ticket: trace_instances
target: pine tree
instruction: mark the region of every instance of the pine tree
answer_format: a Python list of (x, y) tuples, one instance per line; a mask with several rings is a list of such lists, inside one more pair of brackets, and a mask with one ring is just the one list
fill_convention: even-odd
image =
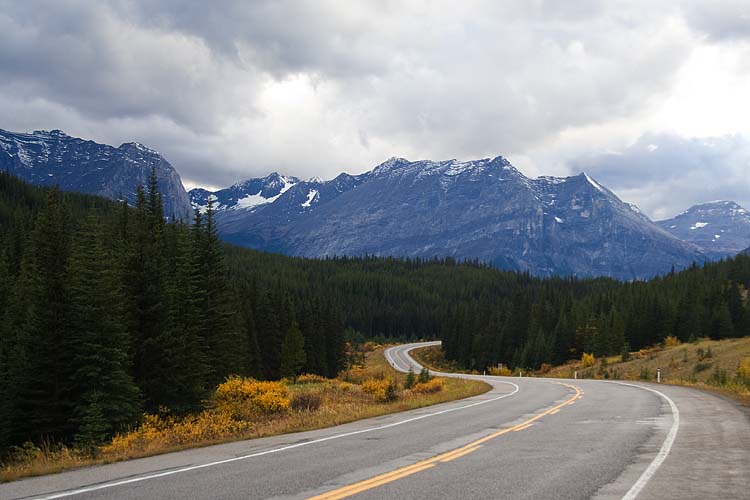
[(345, 366), (345, 327), (335, 308), (329, 305), (326, 315), (327, 320), (323, 322), (324, 333), (320, 341), (324, 342), (326, 359), (321, 369), (324, 370), (321, 374), (332, 378), (336, 377)]
[(411, 389), (415, 384), (417, 380), (416, 375), (412, 367), (410, 365), (404, 385), (405, 390), (406, 389)]
[(305, 347), (305, 342), (301, 330), (296, 322), (292, 322), (282, 344), (280, 373), (282, 377), (296, 379), (306, 362)]
[(710, 335), (712, 339), (722, 339), (732, 337), (734, 334), (731, 315), (729, 308), (726, 303), (721, 303), (715, 307), (711, 319), (711, 331)]
[(27, 436), (33, 436), (38, 440), (48, 439), (56, 440), (69, 435), (68, 408), (70, 401), (69, 365), (70, 361), (66, 348), (69, 327), (68, 264), (70, 245), (68, 213), (59, 190), (55, 188), (49, 191), (46, 208), (39, 215), (32, 235), (27, 271), (29, 299), (22, 329), (26, 362), (20, 382), (21, 408), (26, 414)]
[(194, 235), (195, 255), (198, 260), (197, 270), (198, 274), (198, 295), (201, 318), (200, 333), (208, 361), (208, 369), (207, 380), (210, 387), (220, 383), (227, 375), (245, 373), (247, 364), (244, 353), (247, 353), (246, 338), (242, 333), (240, 324), (233, 306), (234, 301), (226, 277), (226, 271), (220, 239), (214, 218), (213, 201), (209, 197), (205, 218), (202, 222), (202, 232), (198, 229)]
[(162, 363), (162, 371), (169, 383), (161, 399), (162, 404), (179, 414), (198, 409), (207, 393), (208, 385), (208, 359), (202, 345), (200, 335), (201, 319), (196, 291), (198, 286), (196, 282), (196, 260), (193, 255), (189, 233), (179, 223), (169, 228), (167, 232), (171, 254), (172, 268), (165, 279), (164, 291), (167, 311), (164, 331), (161, 338), (165, 357)]
[(152, 183), (147, 202), (146, 195), (141, 185), (137, 187), (135, 208), (131, 223), (132, 228), (128, 250), (125, 281), (127, 288), (129, 322), (133, 332), (133, 341), (134, 375), (136, 383), (143, 393), (145, 406), (148, 411), (154, 411), (161, 405), (164, 394), (169, 392), (168, 380), (161, 371), (165, 355), (162, 334), (164, 330), (165, 318), (162, 269), (162, 228), (158, 216), (160, 209), (155, 206), (159, 198)]
[(71, 286), (70, 334), (65, 347), (70, 360), (70, 373), (69, 378), (71, 397), (69, 413), (72, 426), (78, 443), (87, 447), (100, 443), (107, 437), (133, 423), (140, 412), (140, 394), (129, 373), (129, 337), (124, 327), (122, 303), (122, 292), (119, 277), (111, 265), (114, 256), (104, 243), (105, 239), (103, 229), (98, 221), (91, 217), (76, 241), (70, 264)]

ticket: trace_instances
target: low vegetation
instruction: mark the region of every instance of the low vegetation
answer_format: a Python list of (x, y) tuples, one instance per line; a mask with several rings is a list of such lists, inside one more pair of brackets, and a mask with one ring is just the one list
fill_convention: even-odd
[(366, 343), (356, 356), (363, 363), (353, 365), (334, 379), (312, 374), (303, 374), (296, 378), (273, 382), (233, 376), (218, 386), (199, 412), (180, 417), (164, 411), (144, 415), (140, 423), (129, 431), (117, 435), (104, 445), (85, 448), (38, 446), (29, 442), (15, 448), (0, 467), (0, 481), (9, 481), (25, 476), (45, 474), (87, 465), (112, 462), (223, 442), (315, 429), (366, 418), (420, 407), (479, 394), (490, 388), (485, 383), (473, 381), (435, 378), (426, 371), (413, 375), (413, 380), (408, 384), (409, 375), (395, 372), (385, 361), (382, 347)]
[(615, 356), (595, 358), (585, 354), (584, 359), (549, 369), (545, 372), (540, 371), (534, 372), (538, 376), (569, 378), (573, 377), (599, 379), (655, 381), (660, 373), (662, 383), (691, 386), (720, 392), (740, 400), (746, 405), (750, 405), (750, 338), (716, 340), (702, 339), (692, 342), (683, 343), (674, 337), (667, 337), (663, 344)]
[(445, 372), (458, 373), (462, 372), (459, 367), (457, 362), (447, 360), (443, 351), (440, 346), (430, 346), (426, 347), (420, 348), (411, 351), (410, 354), (415, 360), (423, 366), (436, 371), (441, 371)]

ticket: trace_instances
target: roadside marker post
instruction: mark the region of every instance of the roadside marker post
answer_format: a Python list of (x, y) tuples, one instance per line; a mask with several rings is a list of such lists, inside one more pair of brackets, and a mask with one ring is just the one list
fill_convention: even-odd
[(657, 368), (657, 383), (661, 383), (661, 369), (659, 368)]

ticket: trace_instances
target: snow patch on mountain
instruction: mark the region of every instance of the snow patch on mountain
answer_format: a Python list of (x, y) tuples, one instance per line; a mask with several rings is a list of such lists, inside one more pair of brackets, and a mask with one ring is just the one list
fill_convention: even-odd
[(315, 201), (319, 194), (318, 190), (311, 189), (308, 194), (307, 197), (306, 201), (301, 204), (301, 206), (306, 208), (310, 207), (313, 202)]
[(261, 205), (273, 203), (281, 197), (286, 192), (293, 187), (296, 183), (291, 180), (287, 177), (281, 176), (281, 180), (283, 181), (283, 186), (277, 195), (268, 197), (264, 197), (261, 189), (256, 193), (248, 195), (242, 198), (238, 199), (235, 205), (229, 208), (238, 210), (247, 209), (251, 209)]
[(598, 190), (603, 193), (605, 193), (605, 191), (601, 186), (600, 184), (599, 184), (587, 174), (584, 171), (584, 175), (588, 182)]

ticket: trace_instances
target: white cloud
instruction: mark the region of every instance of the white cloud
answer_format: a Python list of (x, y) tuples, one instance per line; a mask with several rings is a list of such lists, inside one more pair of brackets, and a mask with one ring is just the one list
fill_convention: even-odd
[[(581, 1), (453, 2), (227, 1), (218, 7), (198, 1), (51, 2), (43, 5), (0, 0), (0, 127), (15, 130), (62, 128), (72, 134), (114, 144), (135, 140), (160, 150), (181, 172), (187, 184), (218, 186), (277, 170), (304, 178), (362, 171), (390, 156), (441, 159), (505, 155), (531, 175), (568, 173), (572, 160), (592, 151), (624, 151), (647, 130), (692, 136), (728, 134), (747, 129), (749, 56), (740, 2)], [(646, 190), (628, 185), (624, 192), (648, 208)]]

